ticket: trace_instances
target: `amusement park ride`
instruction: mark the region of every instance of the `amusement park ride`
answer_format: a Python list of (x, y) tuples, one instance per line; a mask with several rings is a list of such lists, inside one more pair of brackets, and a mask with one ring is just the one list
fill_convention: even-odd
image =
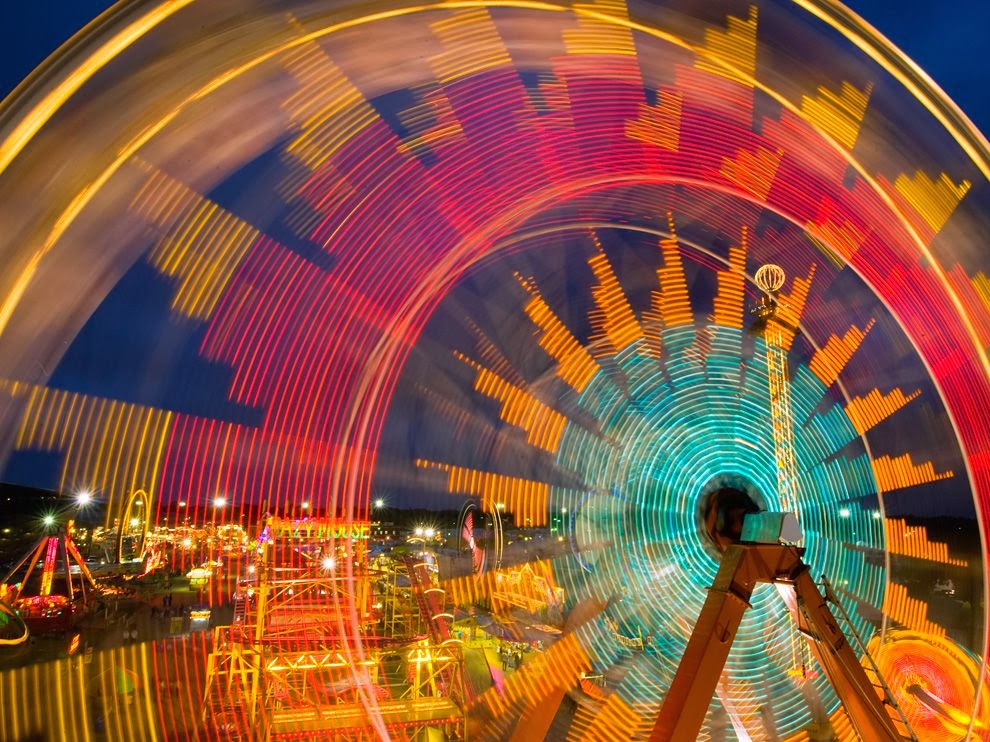
[[(875, 677), (872, 681), (830, 607), (830, 601), (843, 616), (845, 611), (824, 582), (824, 595), (818, 588), (803, 557), (801, 529), (795, 513), (752, 512), (754, 503), (741, 504), (735, 491), (736, 498), (715, 498), (713, 517), (706, 519), (711, 540), (722, 552), (720, 566), (662, 706), (650, 739), (664, 742), (697, 738), (753, 591), (758, 583), (776, 584), (790, 612), (797, 631), (806, 638), (817, 661), (839, 697), (857, 733), (865, 740), (917, 739), (892, 692), (849, 621), (844, 621)], [(787, 367), (788, 333), (792, 338), (798, 327), (778, 295), (786, 277), (782, 267), (767, 264), (760, 267), (754, 278), (764, 295), (753, 311), (765, 343), (774, 445), (781, 502), (796, 510), (797, 484), (793, 450), (793, 425)]]
[(70, 520), (57, 534), (42, 536), (32, 549), (9, 571), (0, 585), (0, 601), (14, 608), (31, 632), (42, 634), (67, 631), (72, 628), (79, 614), (85, 611), (90, 594), (98, 589), (94, 579), (72, 538), (74, 521)]
[[(837, 0), (471, 0), (439, 3), (136, 0), (116, 4), (0, 104), (0, 476), (21, 484), (100, 493), (107, 520), (83, 538), (83, 522), (27, 537), (12, 522), (0, 541), (17, 563), (0, 588), (0, 644), (16, 644), (9, 665), (61, 651), (62, 637), (26, 642), (77, 623), (80, 652), (0, 678), (0, 739), (93, 737), (92, 697), (102, 694), (121, 739), (501, 738), (600, 739), (974, 739), (990, 731), (990, 424), (990, 266), (981, 238), (990, 228), (990, 144), (940, 89), (879, 32)], [(143, 687), (100, 691), (124, 664)], [(54, 712), (60, 689), (81, 699)]]
[[(462, 642), (452, 634), (453, 613), (423, 550), (401, 557), (368, 557), (369, 524), (314, 518), (299, 520), (268, 517), (259, 535), (249, 578), (237, 589), (233, 625), (216, 627), (208, 664), (204, 708), (207, 721), (224, 734), (247, 729), (260, 741), (332, 734), (338, 739), (367, 739), (376, 734), (366, 708), (374, 706), (386, 734), (412, 737), (429, 727), (442, 729), (448, 739), (465, 739), (467, 712), (474, 702), (465, 672)], [(918, 739), (828, 582), (820, 590), (803, 559), (802, 534), (795, 512), (762, 512), (746, 494), (730, 488), (712, 493), (705, 520), (708, 536), (721, 554), (721, 564), (649, 737), (663, 742), (697, 738), (755, 586), (762, 582), (776, 585), (792, 617), (795, 631), (804, 639), (840, 699), (857, 734), (869, 740)], [(754, 310), (756, 331), (765, 340), (774, 448), (782, 502), (795, 510), (798, 501), (786, 349), (797, 330), (796, 320), (778, 294), (786, 276), (780, 267), (766, 264), (755, 275), (764, 297)], [(470, 503), (463, 508), (456, 528), (462, 548), (470, 554), (473, 581), (483, 579), (489, 566), (502, 581), (521, 574), (498, 571), (502, 558), (502, 521), (497, 511), (492, 514), (494, 542), (483, 545), (475, 540), (475, 518), (484, 514)], [(524, 730), (547, 732), (563, 699), (565, 686), (529, 704)], [(533, 596), (521, 602), (502, 597), (496, 585), (491, 600), (530, 609), (544, 598)], [(409, 545), (425, 547), (426, 536), (418, 532)]]
[(252, 730), (252, 739), (312, 738), (326, 734), (342, 740), (372, 738), (377, 731), (369, 723), (367, 707), (373, 704), (390, 735), (414, 737), (419, 729), (440, 728), (452, 739), (463, 739), (466, 703), (461, 642), (450, 635), (452, 616), (444, 607), (444, 594), (427, 562), (414, 554), (392, 569), (405, 575), (409, 589), (406, 594), (421, 615), (422, 632), (412, 629), (394, 635), (387, 627), (382, 603), (388, 595), (395, 600), (396, 592), (388, 590), (388, 576), (380, 563), (373, 567), (367, 553), (368, 523), (343, 524), (333, 519), (313, 518), (302, 521), (269, 517), (258, 538), (253, 575), (237, 592), (233, 625), (215, 628), (213, 647), (208, 663), (204, 705), (207, 722), (220, 733), (232, 734), (237, 730)]

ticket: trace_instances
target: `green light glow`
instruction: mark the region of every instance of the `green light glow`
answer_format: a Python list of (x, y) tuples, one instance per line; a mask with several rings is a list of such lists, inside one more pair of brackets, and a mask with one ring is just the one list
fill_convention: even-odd
[[(699, 499), (714, 480), (742, 481), (767, 510), (779, 509), (764, 343), (729, 327), (670, 328), (663, 332), (664, 357), (661, 363), (634, 346), (619, 355), (612, 370), (600, 372), (576, 401), (602, 425), (599, 432), (571, 423), (561, 441), (559, 464), (580, 474), (592, 491), (577, 501), (572, 490), (554, 489), (551, 510), (573, 509), (570, 532), (577, 559), (561, 578), (572, 601), (588, 596), (613, 596), (605, 613), (624, 637), (651, 636), (656, 648), (639, 654), (623, 648), (604, 619), (586, 630), (586, 644), (599, 667), (621, 665), (630, 669), (618, 689), (629, 704), (658, 710), (719, 565), (700, 528)], [(816, 578), (824, 573), (853, 602), (880, 609), (884, 584), (882, 523), (871, 516), (877, 507), (876, 486), (869, 462), (850, 421), (819, 380), (803, 365), (792, 364), (791, 392), (795, 423), (795, 456), (799, 473), (799, 518), (805, 534), (806, 558)], [(784, 735), (808, 724), (811, 714), (802, 694), (793, 692), (796, 678), (787, 671), (811, 660), (775, 588), (766, 584), (756, 589), (726, 666), (723, 703), (729, 714), (752, 715), (754, 696), (770, 699), (779, 731)], [(839, 703), (822, 673), (808, 681), (830, 711)], [(873, 628), (853, 609), (857, 630), (870, 637)]]

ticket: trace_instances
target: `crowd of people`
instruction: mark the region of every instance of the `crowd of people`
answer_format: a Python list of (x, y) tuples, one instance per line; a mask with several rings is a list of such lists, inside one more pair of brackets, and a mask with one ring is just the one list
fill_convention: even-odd
[(499, 641), (496, 648), (496, 652), (499, 657), (502, 670), (513, 669), (517, 669), (521, 667), (523, 662), (524, 651), (529, 651), (530, 647), (525, 644), (517, 642), (507, 642)]

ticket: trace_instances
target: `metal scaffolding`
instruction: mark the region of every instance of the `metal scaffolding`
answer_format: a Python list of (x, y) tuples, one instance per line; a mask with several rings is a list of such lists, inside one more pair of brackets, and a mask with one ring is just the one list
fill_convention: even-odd
[[(459, 640), (450, 638), (450, 614), (445, 611), (443, 593), (421, 563), (369, 561), (367, 550), (368, 524), (340, 524), (328, 519), (293, 520), (269, 518), (259, 536), (253, 581), (245, 581), (237, 592), (233, 625), (215, 628), (208, 668), (203, 710), (212, 729), (228, 737), (257, 740), (304, 739), (330, 735), (335, 739), (376, 739), (383, 728), (393, 737), (414, 737), (427, 727), (440, 728), (449, 739), (462, 739), (465, 733), (463, 655)], [(387, 621), (406, 609), (389, 604), (397, 599), (416, 606), (417, 621)], [(401, 633), (414, 627), (425, 627), (425, 633)]]

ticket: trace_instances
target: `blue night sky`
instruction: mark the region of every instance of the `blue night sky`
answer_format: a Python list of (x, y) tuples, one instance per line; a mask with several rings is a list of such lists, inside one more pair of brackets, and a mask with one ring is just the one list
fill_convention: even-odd
[[(961, 107), (984, 132), (990, 131), (990, 66), (986, 62), (984, 49), (990, 36), (990, 3), (985, 0), (954, 0), (951, 4), (938, 0), (847, 0), (847, 4), (885, 34), (921, 66)], [(0, 95), (5, 96), (46, 57), (86, 23), (113, 3), (102, 0), (42, 0), (33, 2), (10, 2), (5, 10), (0, 39)]]

